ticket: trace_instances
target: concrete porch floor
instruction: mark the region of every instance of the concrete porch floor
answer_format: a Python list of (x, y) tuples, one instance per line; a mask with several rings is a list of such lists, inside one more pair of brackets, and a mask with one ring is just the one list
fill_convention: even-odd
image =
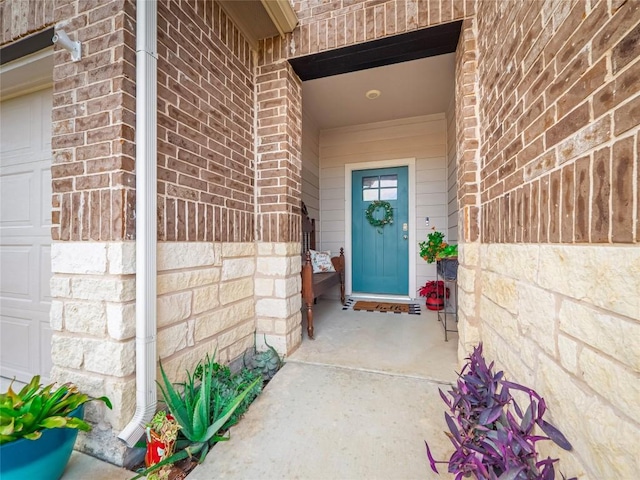
[[(339, 301), (321, 298), (315, 308), (315, 342), (306, 338), (306, 319), (302, 345), (286, 360), (286, 364), (253, 404), (243, 419), (231, 432), (231, 440), (216, 445), (204, 462), (188, 475), (187, 480), (211, 480), (215, 478), (255, 480), (296, 479), (350, 480), (365, 479), (415, 479), (448, 478), (445, 472), (440, 478), (430, 471), (423, 441), (428, 440), (437, 459), (448, 459), (452, 448), (445, 435), (444, 404), (438, 395), (438, 387), (445, 389), (456, 379), (457, 359), (457, 336), (452, 334), (449, 342), (444, 342), (444, 333), (435, 313), (422, 308), (422, 315), (343, 311)], [(75, 451), (62, 480), (123, 480), (133, 477), (132, 473)]]
[(448, 459), (452, 448), (445, 434), (444, 405), (438, 393), (438, 387), (446, 389), (448, 384), (455, 381), (457, 337), (453, 335), (449, 342), (444, 342), (444, 334), (434, 312), (424, 311), (419, 315), (343, 311), (337, 300), (319, 300), (315, 313), (316, 341), (309, 341), (305, 336), (299, 349), (286, 359), (286, 364), (251, 407), (243, 419), (231, 432), (231, 440), (217, 445), (200, 465), (188, 476), (187, 480), (210, 480), (215, 478), (256, 480), (289, 479), (426, 479), (438, 477), (430, 470), (423, 441), (428, 439), (437, 459)]

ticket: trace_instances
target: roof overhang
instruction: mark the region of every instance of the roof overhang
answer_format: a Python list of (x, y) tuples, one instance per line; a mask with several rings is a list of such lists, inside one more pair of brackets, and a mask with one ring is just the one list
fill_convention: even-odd
[(288, 0), (220, 0), (220, 5), (244, 35), (253, 48), (257, 49), (259, 40), (289, 33), (293, 31), (298, 22), (297, 16)]

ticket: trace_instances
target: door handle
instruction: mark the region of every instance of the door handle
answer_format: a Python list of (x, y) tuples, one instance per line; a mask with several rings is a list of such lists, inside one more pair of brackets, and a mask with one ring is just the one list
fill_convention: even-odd
[(408, 239), (408, 235), (404, 234), (406, 235), (403, 235), (403, 239), (406, 240)]

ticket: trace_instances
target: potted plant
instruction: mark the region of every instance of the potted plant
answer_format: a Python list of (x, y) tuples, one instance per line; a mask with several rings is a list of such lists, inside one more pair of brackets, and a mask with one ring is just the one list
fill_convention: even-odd
[(14, 480), (32, 478), (43, 480), (59, 480), (70, 457), (79, 430), (89, 431), (92, 427), (83, 420), (84, 404), (90, 401), (97, 400), (104, 402), (109, 409), (113, 407), (107, 397), (94, 398), (80, 392), (75, 385), (68, 383), (58, 386), (51, 384), (44, 387), (40, 385), (40, 376), (35, 376), (17, 393), (12, 390), (13, 381), (5, 393), (0, 394), (0, 477), (4, 480)]
[[(468, 358), (455, 385), (447, 395), (440, 390), (440, 394), (452, 414), (445, 413), (445, 419), (450, 432), (445, 432), (456, 449), (448, 461), (435, 461), (426, 441), (427, 454), (432, 470), (438, 474), (436, 463), (447, 463), (449, 472), (456, 475), (456, 480), (472, 476), (478, 480), (553, 480), (555, 476), (554, 465), (558, 459), (538, 459), (536, 443), (542, 440), (552, 440), (563, 449), (571, 450), (571, 445), (560, 431), (543, 419), (546, 408), (545, 400), (530, 388), (504, 380), (503, 371), (493, 372), (493, 363), (487, 365), (482, 353), (482, 344), (479, 344)], [(530, 403), (526, 408), (521, 408), (511, 394), (513, 390), (524, 392)], [(535, 431), (537, 426), (545, 434)]]
[(427, 240), (419, 243), (420, 251), (420, 256), (429, 263), (438, 262), (438, 271), (443, 278), (452, 280), (456, 279), (458, 262), (457, 258), (458, 254), (458, 244), (449, 244), (444, 241), (444, 233), (436, 231), (434, 227), (432, 232), (428, 234)]
[(442, 310), (444, 307), (444, 297), (449, 298), (450, 294), (449, 288), (446, 288), (443, 281), (429, 281), (417, 291), (420, 296), (426, 297), (425, 303), (428, 310)]

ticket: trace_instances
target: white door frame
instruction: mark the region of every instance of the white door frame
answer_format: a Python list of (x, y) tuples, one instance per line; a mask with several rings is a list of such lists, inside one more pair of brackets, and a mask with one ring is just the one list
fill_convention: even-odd
[(409, 246), (408, 257), (409, 267), (408, 271), (409, 279), (409, 292), (407, 296), (387, 295), (368, 295), (377, 298), (384, 297), (389, 298), (412, 299), (411, 292), (416, 292), (416, 264), (415, 260), (416, 252), (416, 207), (415, 202), (416, 182), (415, 168), (416, 158), (409, 158), (391, 159), (387, 160), (345, 164), (345, 246), (347, 246), (347, 253), (345, 261), (345, 288), (347, 296), (352, 294), (352, 257), (351, 253), (352, 245), (352, 172), (356, 170), (364, 170), (408, 166), (408, 237)]

